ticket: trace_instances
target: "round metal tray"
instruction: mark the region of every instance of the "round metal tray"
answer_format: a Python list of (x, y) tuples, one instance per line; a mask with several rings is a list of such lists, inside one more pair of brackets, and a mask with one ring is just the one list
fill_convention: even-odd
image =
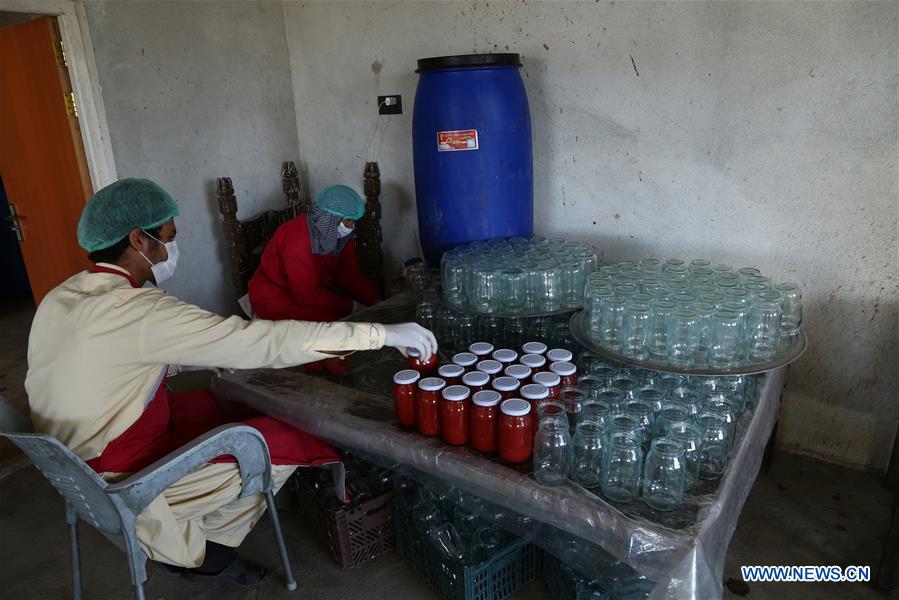
[(796, 336), (791, 336), (786, 344), (782, 343), (777, 355), (771, 360), (766, 362), (746, 365), (731, 369), (718, 369), (695, 367), (678, 367), (669, 365), (665, 363), (657, 363), (646, 361), (639, 361), (609, 350), (601, 345), (589, 335), (584, 311), (580, 310), (572, 316), (570, 323), (570, 329), (574, 338), (587, 350), (607, 359), (630, 366), (663, 372), (687, 375), (702, 376), (725, 376), (748, 375), (771, 371), (786, 365), (798, 359), (807, 348), (807, 338), (801, 330)]
[(440, 290), (437, 295), (438, 302), (445, 307), (449, 308), (458, 312), (488, 317), (509, 318), (524, 318), (547, 317), (566, 315), (583, 309), (579, 308), (568, 308), (550, 312), (509, 313), (497, 312), (490, 313), (475, 311), (467, 307), (459, 307), (448, 302), (443, 295), (442, 290)]

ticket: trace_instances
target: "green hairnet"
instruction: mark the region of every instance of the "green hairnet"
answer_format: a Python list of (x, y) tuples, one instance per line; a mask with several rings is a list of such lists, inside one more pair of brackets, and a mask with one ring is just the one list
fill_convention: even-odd
[(158, 227), (179, 214), (177, 204), (169, 194), (154, 182), (144, 179), (129, 178), (120, 180), (101, 189), (90, 198), (84, 207), (77, 229), (78, 242), (81, 247), (90, 252), (110, 247), (127, 236), (134, 228), (149, 229)]
[(344, 185), (332, 185), (320, 191), (317, 195), (315, 201), (316, 205), (323, 210), (335, 215), (348, 219), (355, 220), (359, 219), (364, 215), (365, 207), (365, 203), (356, 191), (349, 187)]

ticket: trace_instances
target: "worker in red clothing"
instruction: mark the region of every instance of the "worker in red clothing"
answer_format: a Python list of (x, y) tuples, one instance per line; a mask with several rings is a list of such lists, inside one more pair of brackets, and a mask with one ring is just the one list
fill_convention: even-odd
[[(254, 313), (262, 319), (273, 320), (287, 319), (323, 322), (337, 321), (351, 313), (354, 301), (364, 305), (371, 305), (381, 300), (373, 281), (362, 274), (356, 256), (354, 236), (355, 222), (364, 215), (364, 201), (352, 188), (342, 185), (333, 185), (320, 191), (309, 214), (299, 216), (280, 226), (264, 249), (260, 264), (249, 283), (249, 300)], [(328, 359), (324, 364), (307, 364), (307, 370), (315, 371), (327, 366), (329, 371), (344, 371), (349, 366), (340, 359)]]

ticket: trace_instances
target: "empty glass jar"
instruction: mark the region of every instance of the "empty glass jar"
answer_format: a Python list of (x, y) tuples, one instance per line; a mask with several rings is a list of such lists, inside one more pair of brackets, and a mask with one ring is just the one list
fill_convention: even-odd
[(708, 364), (715, 368), (732, 368), (738, 366), (742, 357), (743, 329), (743, 316), (735, 311), (720, 309), (713, 314), (710, 325), (708, 349)]
[(711, 412), (704, 412), (697, 416), (695, 422), (701, 431), (702, 437), (700, 448), (699, 477), (706, 480), (715, 480), (722, 476), (727, 466), (732, 440), (729, 432), (730, 428), (724, 416)]
[(601, 488), (604, 495), (613, 502), (629, 502), (639, 495), (641, 474), (643, 463), (643, 455), (639, 437), (632, 432), (619, 431), (609, 434), (604, 452)]
[(776, 354), (780, 342), (782, 313), (781, 309), (782, 297), (779, 292), (759, 292), (753, 301), (749, 310), (747, 322), (747, 345), (750, 362), (764, 362), (773, 359)]
[(686, 472), (684, 451), (681, 445), (677, 442), (667, 438), (660, 438), (653, 441), (649, 452), (647, 456), (643, 476), (643, 499), (646, 504), (655, 510), (664, 511), (671, 511), (682, 503)]
[(785, 282), (775, 285), (775, 290), (781, 294), (782, 298), (781, 309), (782, 309), (781, 320), (781, 334), (784, 336), (791, 336), (797, 334), (801, 326), (802, 318), (801, 291), (798, 286), (794, 283)]
[(540, 422), (534, 441), (534, 456), (533, 460), (535, 477), (539, 484), (550, 486), (560, 485), (566, 481), (571, 468), (571, 458), (572, 444), (566, 419), (553, 417), (544, 417)]
[(699, 346), (700, 334), (700, 323), (698, 314), (694, 309), (681, 307), (676, 309), (670, 316), (668, 321), (667, 352), (668, 364), (681, 367), (689, 367), (694, 365)]
[(582, 420), (577, 426), (573, 442), (574, 450), (571, 472), (571, 479), (586, 489), (595, 489), (601, 485), (603, 446), (603, 429), (599, 421), (591, 420)]

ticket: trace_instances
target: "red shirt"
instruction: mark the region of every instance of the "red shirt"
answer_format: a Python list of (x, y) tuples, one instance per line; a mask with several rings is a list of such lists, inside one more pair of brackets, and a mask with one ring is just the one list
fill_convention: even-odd
[(352, 312), (353, 300), (368, 305), (378, 303), (380, 297), (372, 281), (360, 272), (353, 239), (337, 256), (312, 254), (306, 215), (301, 215), (280, 226), (264, 249), (260, 265), (248, 284), (250, 301), (254, 311), (260, 318), (272, 320), (290, 319), (323, 322), (337, 321)]

